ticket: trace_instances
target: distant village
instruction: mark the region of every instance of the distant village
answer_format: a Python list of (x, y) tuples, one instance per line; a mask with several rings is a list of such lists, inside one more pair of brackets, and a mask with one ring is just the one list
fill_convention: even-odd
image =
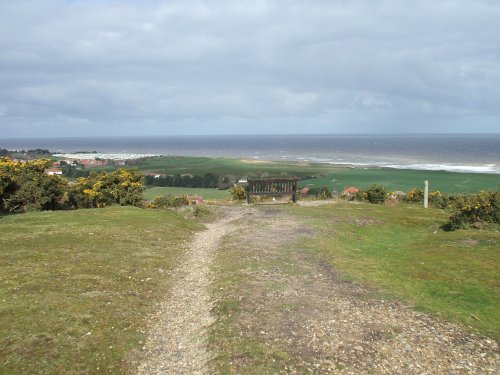
[(79, 152), (72, 154), (57, 154), (45, 149), (40, 148), (27, 150), (14, 150), (0, 149), (0, 157), (5, 156), (22, 163), (29, 160), (40, 159), (53, 159), (54, 157), (63, 158), (53, 162), (52, 167), (46, 170), (46, 173), (50, 175), (65, 175), (68, 177), (77, 177), (75, 171), (90, 170), (88, 169), (103, 167), (112, 167), (131, 166), (140, 164), (140, 159), (151, 155), (133, 154), (100, 154), (96, 152)]

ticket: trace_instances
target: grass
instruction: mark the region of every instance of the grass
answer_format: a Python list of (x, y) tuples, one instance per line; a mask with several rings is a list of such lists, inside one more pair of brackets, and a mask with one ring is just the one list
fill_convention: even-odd
[(498, 271), (500, 263), (499, 243), (500, 233), (496, 228), (488, 230), (463, 230), (452, 232), (444, 232), (438, 228), (447, 218), (445, 211), (407, 206), (391, 207), (376, 205), (343, 203), (311, 208), (291, 208), (293, 212), (321, 230), (322, 234), (315, 238), (309, 238), (303, 245), (311, 251), (320, 254), (337, 270), (350, 279), (374, 287), (385, 295), (403, 300), (421, 310), (441, 315), (450, 320), (462, 323), (496, 339), (500, 339), (500, 275)]
[(149, 188), (145, 191), (145, 195), (146, 199), (151, 200), (158, 196), (169, 195), (175, 196), (182, 195), (197, 195), (202, 197), (206, 200), (227, 200), (231, 198), (231, 196), (228, 190), (224, 190), (203, 188), (194, 188), (172, 187), (152, 187), (154, 188)]
[(214, 272), (217, 277), (211, 288), (212, 297), (216, 302), (213, 312), (217, 318), (216, 322), (211, 325), (209, 335), (209, 345), (212, 351), (218, 354), (212, 361), (213, 372), (221, 374), (274, 374), (282, 372), (287, 365), (295, 361), (279, 344), (265, 342), (258, 337), (256, 320), (261, 324), (268, 319), (270, 315), (258, 316), (264, 312), (258, 310), (263, 304), (258, 300), (264, 291), (281, 289), (283, 282), (271, 281), (262, 290), (254, 284), (253, 272), (269, 271), (274, 267), (280, 267), (284, 264), (279, 260), (261, 255), (252, 242), (242, 242), (237, 233), (226, 237), (219, 252), (215, 263)]
[(127, 207), (112, 207), (104, 209), (32, 213), (0, 217), (0, 372), (8, 374), (119, 373), (128, 372), (144, 337), (146, 316), (154, 310), (155, 304), (168, 290), (170, 285), (169, 270), (175, 267), (183, 250), (181, 245), (198, 226), (169, 211), (149, 210)]
[(194, 175), (201, 175), (208, 173), (226, 176), (230, 175), (239, 177), (244, 176), (251, 176), (293, 177), (306, 178), (312, 176), (316, 178), (301, 181), (298, 186), (326, 186), (333, 190), (340, 190), (348, 186), (356, 186), (364, 188), (374, 184), (382, 184), (390, 190), (400, 190), (407, 191), (415, 187), (422, 187), (425, 180), (430, 180), (431, 191), (439, 190), (444, 193), (468, 193), (477, 192), (482, 189), (489, 190), (497, 190), (500, 185), (500, 176), (496, 174), (470, 173), (457, 173), (442, 171), (403, 170), (387, 168), (372, 168), (336, 166), (328, 164), (275, 161), (262, 161), (222, 158), (188, 157), (163, 156), (147, 159), (138, 167), (142, 170), (170, 174), (179, 174), (190, 173)]
[(443, 171), (434, 171), (404, 170), (385, 168), (338, 168), (324, 177), (300, 181), (299, 187), (310, 186), (320, 187), (325, 186), (332, 190), (342, 191), (345, 187), (354, 186), (365, 188), (373, 184), (380, 184), (385, 186), (389, 190), (397, 191), (395, 190), (407, 191), (416, 187), (423, 189), (424, 181), (429, 179), (431, 191), (440, 191), (447, 194), (466, 193), (470, 193), (477, 192), (481, 190), (489, 190), (496, 191), (500, 186), (500, 175), (491, 174), (469, 173), (455, 173)]
[(331, 167), (325, 164), (314, 164), (294, 162), (281, 162), (248, 160), (225, 158), (191, 157), (169, 156), (163, 156), (148, 159), (138, 166), (141, 170), (145, 170), (169, 174), (182, 174), (189, 173), (195, 175), (203, 175), (207, 173), (211, 173), (224, 176), (229, 175), (237, 176), (250, 175), (254, 176), (264, 174), (275, 176), (293, 176), (302, 177), (306, 176), (317, 175), (331, 171)]
[[(496, 174), (472, 173), (461, 173), (442, 171), (403, 170), (398, 169), (371, 167), (351, 167), (317, 163), (299, 162), (247, 160), (241, 159), (173, 156), (163, 156), (145, 159), (140, 165), (130, 168), (139, 168), (140, 170), (171, 175), (176, 174), (184, 174), (203, 175), (209, 172), (219, 176), (252, 177), (296, 177), (306, 179), (299, 182), (299, 187), (310, 186), (322, 187), (326, 186), (333, 190), (341, 190), (345, 187), (354, 186), (365, 188), (373, 184), (382, 184), (390, 190), (398, 190), (407, 191), (415, 187), (423, 188), (424, 181), (429, 179), (432, 192), (437, 190), (448, 194), (477, 192), (481, 190), (497, 190), (500, 186), (500, 175)], [(95, 170), (111, 171), (115, 167), (104, 167)]]

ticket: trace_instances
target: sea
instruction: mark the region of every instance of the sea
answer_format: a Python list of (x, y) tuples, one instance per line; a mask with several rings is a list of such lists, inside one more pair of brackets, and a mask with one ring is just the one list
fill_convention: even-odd
[(256, 160), (278, 160), (325, 163), (358, 167), (382, 167), (404, 169), (435, 170), (500, 174), (500, 134), (452, 135), (348, 135), (316, 134), (314, 135), (212, 135), (180, 136), (101, 137), (0, 139), (0, 148), (15, 150), (38, 148), (48, 149), (53, 152), (64, 154), (79, 152), (95, 152), (118, 158), (127, 158), (148, 155), (162, 155), (228, 157)]

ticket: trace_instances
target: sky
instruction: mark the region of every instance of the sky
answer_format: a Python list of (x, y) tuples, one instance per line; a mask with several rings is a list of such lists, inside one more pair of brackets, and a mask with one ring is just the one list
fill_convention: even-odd
[(292, 133), (500, 133), (500, 0), (254, 0), (250, 1), (202, 0), (84, 0), (0, 0), (0, 138), (130, 135)]

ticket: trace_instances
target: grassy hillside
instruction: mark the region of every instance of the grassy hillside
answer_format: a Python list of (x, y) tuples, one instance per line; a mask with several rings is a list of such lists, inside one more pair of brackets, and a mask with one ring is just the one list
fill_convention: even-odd
[(341, 203), (312, 208), (296, 207), (290, 210), (319, 229), (322, 233), (314, 239), (310, 238), (302, 244), (312, 252), (320, 255), (337, 270), (350, 279), (367, 284), (391, 296), (404, 300), (420, 309), (440, 314), (452, 320), (461, 322), (500, 340), (500, 275), (498, 271), (500, 264), (499, 242), (500, 234), (496, 227), (489, 230), (463, 230), (452, 232), (444, 232), (439, 228), (448, 215), (442, 210), (406, 206), (390, 207), (379, 205)]
[[(119, 207), (103, 209), (32, 213), (0, 217), (0, 373), (13, 374), (21, 373), (32, 374), (83, 373), (127, 373), (144, 341), (146, 317), (167, 294), (171, 284), (170, 272), (178, 263), (187, 242), (200, 227), (169, 211)], [(269, 210), (276, 215), (277, 224), (291, 214), (317, 230), (304, 230), (305, 237), (291, 247), (287, 245), (285, 252), (312, 254), (346, 278), (371, 286), (389, 298), (397, 298), (422, 309), (474, 328), (496, 339), (500, 339), (500, 298), (499, 251), (500, 233), (495, 229), (443, 232), (439, 228), (447, 216), (445, 211), (408, 206), (392, 207), (376, 205), (340, 203), (316, 207), (281, 206)], [(215, 285), (223, 284), (236, 292), (233, 303), (237, 306), (241, 294), (238, 285), (248, 267), (267, 267), (259, 257), (253, 259), (253, 264), (246, 264), (240, 252), (233, 246), (218, 253), (223, 269), (232, 271), (220, 273)], [(269, 241), (255, 230), (246, 240), (250, 246), (256, 241)], [(272, 232), (274, 238), (287, 237), (278, 233)], [(227, 256), (230, 249), (234, 257)]]
[(105, 209), (82, 210), (68, 212), (43, 212), (0, 217), (0, 373), (10, 374), (103, 373), (122, 373), (126, 371), (130, 360), (144, 338), (145, 318), (155, 307), (156, 301), (167, 292), (170, 284), (169, 271), (175, 267), (183, 250), (182, 244), (198, 227), (172, 212), (147, 210), (125, 207), (113, 207)]

